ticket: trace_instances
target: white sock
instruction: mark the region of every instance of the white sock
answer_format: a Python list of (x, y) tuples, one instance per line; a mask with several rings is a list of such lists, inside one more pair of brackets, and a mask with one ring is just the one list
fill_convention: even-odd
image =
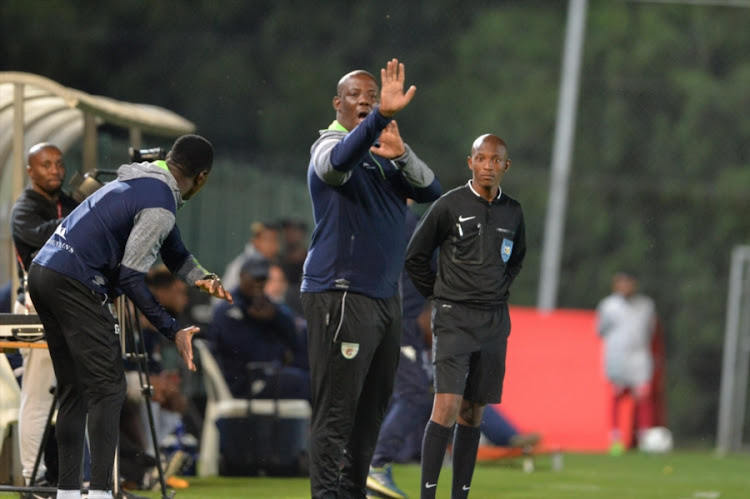
[(113, 497), (111, 493), (107, 491), (99, 490), (90, 490), (88, 494), (88, 499), (112, 499)]
[(81, 499), (81, 494), (80, 490), (64, 490), (58, 489), (56, 497), (58, 499)]

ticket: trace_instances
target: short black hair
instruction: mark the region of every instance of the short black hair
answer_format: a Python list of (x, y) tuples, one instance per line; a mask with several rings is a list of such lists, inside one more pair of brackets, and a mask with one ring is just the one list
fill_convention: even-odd
[(341, 97), (343, 92), (343, 88), (346, 82), (350, 77), (364, 75), (370, 77), (375, 83), (377, 87), (378, 83), (376, 79), (372, 74), (365, 70), (359, 69), (350, 72), (343, 76), (339, 81), (337, 85), (337, 91), (336, 95)]
[(177, 165), (186, 176), (193, 177), (204, 171), (210, 171), (212, 167), (214, 153), (212, 145), (208, 140), (201, 136), (193, 134), (188, 134), (180, 137), (176, 140), (168, 154), (168, 161)]

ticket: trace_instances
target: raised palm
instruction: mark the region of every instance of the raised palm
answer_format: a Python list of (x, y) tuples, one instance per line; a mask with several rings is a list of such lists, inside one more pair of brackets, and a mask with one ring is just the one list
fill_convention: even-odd
[(380, 113), (387, 117), (391, 117), (397, 112), (407, 106), (414, 96), (417, 88), (413, 85), (409, 87), (408, 91), (404, 92), (405, 76), (405, 68), (403, 63), (399, 63), (397, 59), (395, 58), (386, 63), (386, 68), (381, 69), (381, 82)]

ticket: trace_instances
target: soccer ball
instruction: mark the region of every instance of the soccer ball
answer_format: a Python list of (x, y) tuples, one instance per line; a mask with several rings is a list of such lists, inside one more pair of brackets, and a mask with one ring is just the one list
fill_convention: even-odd
[(673, 447), (673, 439), (671, 431), (664, 427), (653, 427), (644, 431), (639, 440), (639, 450), (648, 453), (656, 454), (667, 453), (671, 451)]

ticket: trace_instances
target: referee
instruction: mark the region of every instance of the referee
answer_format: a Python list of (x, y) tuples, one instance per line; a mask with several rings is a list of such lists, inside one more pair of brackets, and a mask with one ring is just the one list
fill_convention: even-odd
[[(451, 190), (434, 203), (421, 220), (407, 248), (406, 269), (418, 290), (425, 296), (433, 299), (433, 361), (435, 365), (435, 398), (431, 417), (425, 429), (422, 452), (421, 498), (434, 498), (446, 447), (453, 432), (453, 469), (452, 498), (465, 498), (469, 493), (480, 435), (479, 429), (485, 404), (501, 402), (507, 344), (510, 328), (508, 305), (509, 288), (520, 271), (526, 250), (524, 218), (520, 204), (502, 192), (499, 183), (511, 164), (506, 143), (496, 135), (486, 134), (474, 140), (468, 162), (473, 178), (465, 185)], [(429, 266), (432, 255), (439, 248), (437, 273)]]

